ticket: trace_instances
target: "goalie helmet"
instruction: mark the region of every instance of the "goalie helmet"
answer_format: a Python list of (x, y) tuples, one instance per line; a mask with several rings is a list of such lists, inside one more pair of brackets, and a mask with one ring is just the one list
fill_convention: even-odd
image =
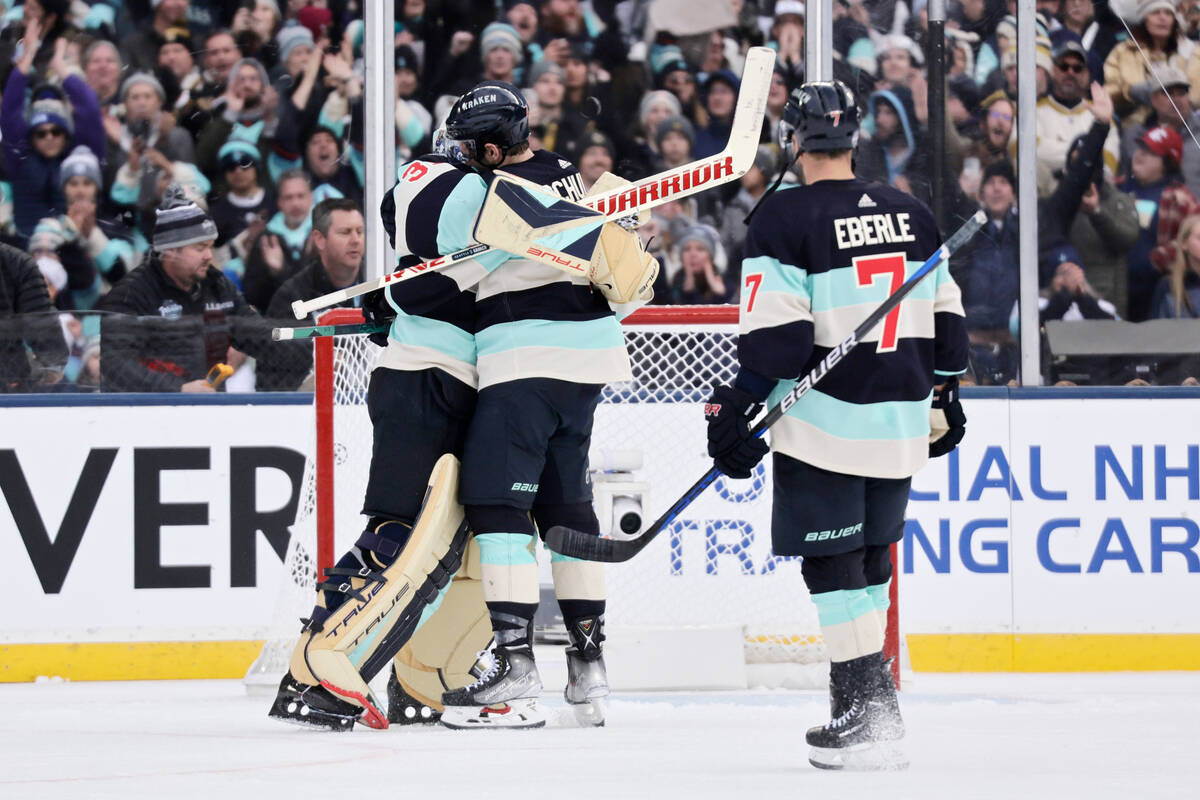
[(860, 118), (860, 113), (852, 93), (843, 82), (835, 81), (805, 83), (792, 92), (785, 107), (780, 128), (780, 136), (787, 141), (793, 131), (796, 135), (800, 152), (853, 150), (857, 144)]
[(506, 155), (514, 147), (527, 141), (530, 134), (527, 105), (523, 93), (516, 87), (503, 81), (488, 81), (479, 84), (461, 97), (452, 107), (445, 124), (436, 138), (435, 147), (439, 153), (459, 163), (465, 163), (481, 155), (486, 144), (494, 144)]

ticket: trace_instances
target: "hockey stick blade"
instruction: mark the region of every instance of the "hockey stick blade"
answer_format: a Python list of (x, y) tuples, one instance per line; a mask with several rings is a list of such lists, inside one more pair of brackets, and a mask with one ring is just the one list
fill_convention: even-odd
[[(798, 401), (823, 379), (839, 361), (865, 338), (880, 321), (906, 298), (918, 284), (972, 237), (986, 221), (986, 215), (980, 210), (973, 216), (924, 262), (920, 268), (873, 312), (850, 334), (827, 354), (821, 363), (800, 380), (749, 432), (759, 438)], [(714, 465), (638, 538), (630, 540), (607, 539), (581, 531), (560, 526), (551, 527), (544, 538), (548, 547), (561, 555), (608, 563), (627, 561), (641, 551), (721, 474)]]
[[(583, 205), (601, 212), (608, 222), (739, 179), (751, 166), (757, 150), (776, 53), (767, 47), (753, 47), (747, 52), (730, 138), (725, 149), (717, 155), (697, 160), (581, 201)], [(479, 244), (309, 300), (298, 300), (291, 305), (295, 319), (303, 319), (311, 313), (450, 265), (493, 249), (485, 244)]]

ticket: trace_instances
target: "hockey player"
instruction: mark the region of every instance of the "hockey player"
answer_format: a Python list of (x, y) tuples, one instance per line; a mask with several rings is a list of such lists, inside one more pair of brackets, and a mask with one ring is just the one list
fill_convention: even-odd
[[(489, 669), (473, 685), (444, 694), (443, 724), (454, 728), (538, 727), (546, 721), (536, 702), (542, 688), (532, 649), (532, 622), (540, 595), (535, 550), (538, 532), (559, 524), (600, 534), (586, 466), (594, 413), (605, 382), (631, 379), (621, 327), (604, 295), (584, 278), (514, 255), (489, 273), (477, 286), (475, 309), (479, 385), (478, 404), (467, 435), (460, 494), (480, 555), (484, 594), (495, 640)], [(483, 84), (459, 100), (448, 117), (442, 149), (492, 177), (494, 169), (553, 189), (561, 196), (576, 201), (585, 194), (577, 168), (553, 152), (529, 149), (526, 104), (518, 91), (502, 83)], [(605, 595), (603, 565), (551, 555), (556, 595), (569, 633), (567, 701), (584, 724), (603, 724), (603, 698), (609, 693), (602, 654)], [(637, 236), (606, 222), (614, 236)]]
[[(391, 323), (387, 335), (375, 335), (384, 349), (370, 379), (366, 402), (373, 429), (372, 455), (362, 514), (368, 518), (367, 528), (334, 569), (378, 573), (409, 553), (406, 547), (426, 495), (427, 481), (445, 452), (461, 458), (468, 423), (475, 408), (474, 285), (487, 268), (471, 258), (442, 271), (367, 296), (363, 311), (370, 320)], [(398, 170), (401, 177), (381, 205), (381, 215), (401, 266), (461, 249), (471, 244), (473, 221), (487, 191), (478, 171), (433, 153), (415, 160)], [(480, 598), (476, 614), (456, 612), (472, 603), (446, 601), (458, 616), (451, 621), (450, 644), (441, 646), (437, 664), (420, 663), (407, 652), (398, 657), (388, 683), (389, 722), (436, 721), (443, 684), (463, 685), (470, 681), (466, 670), (491, 636)], [(269, 715), (332, 730), (347, 730), (363, 714), (361, 705), (330, 693), (306, 665), (302, 654), (309, 635), (302, 637)], [(359, 601), (360, 580), (344, 581), (344, 574), (318, 586), (322, 595), (306, 632), (317, 626), (330, 627), (329, 617), (349, 600)], [(432, 677), (437, 688), (421, 692), (401, 686), (396, 674), (407, 667)], [(393, 641), (373, 662), (392, 658), (405, 642)], [(466, 542), (465, 529), (452, 547), (461, 559)], [(449, 487), (449, 501), (457, 507), (457, 481)], [(461, 680), (448, 682), (445, 670), (452, 666)], [(508, 256), (493, 252), (484, 257), (498, 264)], [(435, 614), (429, 624), (446, 627)]]
[[(952, 451), (966, 429), (955, 377), (966, 369), (968, 345), (959, 291), (944, 262), (913, 293), (771, 428), (774, 477), (772, 540), (776, 555), (803, 556), (802, 574), (815, 603), (831, 662), (830, 689), (832, 721), (807, 732), (811, 764), (829, 769), (902, 768), (907, 764), (897, 742), (905, 734), (893, 681), (882, 651), (892, 567), (888, 546), (901, 539), (911, 477), (931, 457)], [(733, 386), (716, 386), (706, 408), (709, 450), (718, 468), (732, 477), (746, 478), (769, 448), (747, 431), (760, 402), (773, 403), (814, 367), (939, 247), (940, 239), (931, 212), (915, 198), (887, 186), (863, 182), (853, 175), (852, 154), (858, 136), (859, 112), (848, 88), (836, 81), (807, 83), (792, 92), (783, 117), (793, 134), (807, 185), (767, 198), (748, 228), (743, 265), (738, 347), (740, 368)]]

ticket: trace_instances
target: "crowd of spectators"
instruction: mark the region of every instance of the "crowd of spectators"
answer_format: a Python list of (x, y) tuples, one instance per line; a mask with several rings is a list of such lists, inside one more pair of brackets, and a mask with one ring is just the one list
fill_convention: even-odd
[[(212, 390), (209, 369), (219, 362), (240, 368), (229, 387), (288, 390), (301, 385), (310, 363), (302, 348), (275, 347), (296, 363), (275, 363), (260, 334), (296, 300), (356, 282), (362, 273), (364, 206), (363, 0), (0, 0), (0, 242), (0, 317), (26, 317), (23, 346), (0, 348), (0, 392), (60, 384), (121, 390)], [(397, 164), (425, 151), (456, 97), (482, 79), (507, 80), (523, 88), (529, 101), (534, 146), (554, 150), (577, 164), (588, 187), (606, 170), (632, 180), (720, 151), (728, 138), (745, 50), (764, 43), (778, 53), (755, 165), (738, 182), (657, 208), (640, 233), (662, 265), (654, 303), (701, 304), (738, 302), (745, 217), (778, 177), (784, 189), (803, 180), (778, 147), (778, 127), (790, 90), (802, 82), (806, 8), (795, 0), (395, 0), (395, 140)], [(1188, 0), (1037, 0), (1037, 131), (1040, 313), (1042, 320), (1192, 318), (1200, 316), (1200, 145), (1194, 134), (1200, 91), (1200, 2)], [(834, 74), (853, 88), (865, 114), (855, 167), (862, 178), (892, 185), (929, 202), (938, 188), (945, 198), (945, 229), (982, 207), (989, 223), (952, 268), (964, 295), (976, 382), (1005, 383), (1017, 376), (1018, 226), (1016, 152), (1016, 3), (1012, 0), (959, 0), (948, 5), (945, 152), (930, 149), (926, 59), (929, 43), (927, 0), (833, 0)], [(215, 240), (197, 281), (184, 280), (183, 253), (164, 256), (154, 244), (164, 209), (195, 208), (215, 225)], [(174, 359), (156, 353), (124, 322), (99, 324), (111, 314), (198, 318), (200, 356)], [(127, 370), (98, 341), (104, 327), (112, 328)], [(947, 186), (931, 186), (934, 159), (944, 159)], [(55, 310), (63, 344), (39, 320)], [(194, 306), (202, 283), (221, 299)]]

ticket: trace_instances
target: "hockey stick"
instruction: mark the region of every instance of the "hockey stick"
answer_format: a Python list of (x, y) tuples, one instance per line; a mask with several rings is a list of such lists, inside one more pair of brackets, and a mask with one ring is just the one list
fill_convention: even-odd
[[(925, 277), (934, 271), (939, 264), (970, 239), (986, 221), (986, 215), (980, 210), (957, 231), (904, 283), (839, 344), (832, 349), (821, 362), (797, 383), (750, 431), (751, 435), (759, 437), (805, 395), (881, 321), (906, 298)], [(630, 540), (608, 539), (564, 526), (552, 526), (545, 535), (546, 546), (560, 554), (585, 560), (614, 563), (627, 561), (640, 552), (722, 473), (714, 465), (638, 538)]]
[[(601, 213), (608, 222), (739, 179), (752, 166), (758, 143), (775, 57), (774, 51), (765, 47), (753, 47), (747, 53), (728, 144), (721, 153), (685, 164), (596, 196), (583, 198), (582, 204)], [(443, 269), (462, 260), (480, 255), (492, 249), (488, 245), (478, 244), (374, 279), (309, 300), (298, 300), (291, 305), (296, 319), (303, 319), (313, 312), (429, 272)]]
[(277, 327), (272, 329), (271, 336), (274, 341), (281, 341), (316, 338), (334, 336), (357, 335), (366, 335), (387, 331), (390, 326), (386, 323), (379, 324), (364, 322), (362, 323), (353, 323), (311, 326), (312, 327)]

